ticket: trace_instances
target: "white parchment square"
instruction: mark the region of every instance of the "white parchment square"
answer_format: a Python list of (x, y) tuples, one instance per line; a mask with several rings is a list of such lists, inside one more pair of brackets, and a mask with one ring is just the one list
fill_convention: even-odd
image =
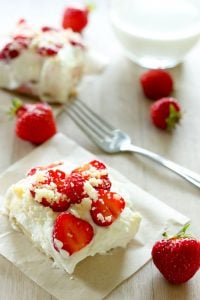
[[(105, 296), (119, 284), (132, 275), (148, 261), (151, 257), (151, 249), (153, 244), (160, 236), (163, 231), (172, 227), (179, 228), (190, 220), (141, 189), (129, 181), (117, 171), (111, 169), (112, 176), (120, 182), (125, 184), (127, 192), (131, 194), (136, 210), (140, 212), (142, 216), (141, 228), (135, 238), (126, 249), (114, 249), (111, 254), (105, 255), (98, 255), (86, 259), (77, 266), (73, 277), (61, 270), (53, 268), (53, 262), (37, 249), (33, 247), (32, 243), (22, 233), (14, 231), (10, 225), (6, 216), (0, 215), (0, 253), (10, 261), (14, 263), (20, 270), (35, 282), (55, 297), (62, 300), (92, 300), (101, 299)], [(9, 186), (24, 177), (24, 175), (31, 167), (64, 159), (78, 165), (93, 159), (93, 155), (62, 134), (59, 133), (50, 140), (34, 150), (24, 158), (11, 166), (0, 176), (0, 202), (2, 205), (4, 194)]]

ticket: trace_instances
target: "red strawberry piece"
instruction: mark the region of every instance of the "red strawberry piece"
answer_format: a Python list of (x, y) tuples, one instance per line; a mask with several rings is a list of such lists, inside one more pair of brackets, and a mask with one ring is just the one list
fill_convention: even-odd
[(144, 73), (140, 78), (141, 85), (143, 89), (143, 91), (146, 97), (155, 100), (159, 99), (163, 97), (166, 97), (170, 95), (173, 89), (173, 80), (170, 74), (163, 70), (158, 70), (150, 70)]
[(18, 35), (14, 36), (12, 41), (5, 45), (3, 49), (0, 52), (0, 59), (8, 60), (13, 59), (18, 57), (23, 49), (26, 49), (31, 41), (31, 38), (26, 36), (21, 35)]
[(51, 107), (49, 105), (41, 103), (29, 104), (23, 104), (19, 99), (13, 99), (13, 107), (10, 112), (12, 114), (16, 114), (17, 118), (15, 128), (16, 135), (22, 139), (29, 141), (35, 144), (40, 144), (47, 140), (55, 134), (57, 130), (55, 121)]
[(0, 52), (0, 59), (8, 60), (16, 58), (20, 55), (20, 50), (18, 45), (13, 45), (15, 44), (11, 42), (4, 46), (4, 47)]
[[(50, 170), (52, 169), (48, 170), (46, 174), (46, 179), (42, 182), (38, 182), (40, 183), (33, 184), (33, 189), (31, 190), (30, 191), (33, 198), (35, 198), (36, 194), (36, 189), (42, 188), (44, 185), (48, 190), (48, 185), (51, 185), (51, 183), (55, 183), (54, 191), (61, 194), (59, 198), (55, 197), (55, 199), (52, 199), (42, 198), (42, 201), (40, 202), (43, 206), (52, 208), (55, 212), (60, 212), (64, 211), (68, 209), (70, 205), (70, 203), (67, 197), (62, 192), (63, 187), (65, 183), (67, 176), (63, 171), (59, 170)], [(34, 169), (32, 169), (33, 174), (34, 173)]]
[(28, 48), (29, 45), (32, 39), (31, 37), (28, 37), (24, 35), (17, 35), (13, 37), (13, 39), (19, 46), (19, 47), (23, 49), (24, 47), (24, 49)]
[(187, 281), (194, 276), (195, 273), (199, 270), (200, 266), (200, 241), (184, 233), (189, 225), (187, 224), (177, 235), (170, 238), (157, 241), (153, 247), (152, 251), (152, 255), (153, 261), (155, 265), (158, 269), (169, 282), (173, 284), (179, 284), (183, 283)]
[(83, 49), (85, 48), (83, 44), (80, 42), (73, 40), (69, 40), (69, 42), (72, 46), (77, 47), (79, 47)]
[[(67, 212), (63, 212), (57, 217), (54, 224), (53, 235), (52, 234), (54, 247), (58, 252), (62, 249), (66, 251), (71, 255), (76, 252), (80, 250), (89, 244), (93, 238), (94, 234), (93, 227), (86, 221), (76, 217), (73, 215)], [(61, 242), (61, 248), (58, 243), (59, 242)]]
[(41, 27), (41, 29), (42, 32), (57, 31), (57, 29), (49, 26), (45, 26)]
[(31, 95), (33, 94), (33, 91), (31, 87), (27, 84), (23, 84), (19, 86), (16, 90), (17, 92), (22, 94)]
[(69, 175), (65, 182), (65, 184), (62, 188), (62, 193), (66, 195), (68, 199), (71, 203), (80, 203), (83, 198), (87, 196), (85, 192), (84, 191), (84, 185), (85, 179), (80, 175), (82, 174), (75, 173), (71, 173), (73, 174)]
[(46, 170), (54, 168), (58, 166), (63, 165), (63, 162), (55, 162), (53, 163), (52, 163), (46, 166), (40, 166), (32, 168), (27, 172), (27, 176), (31, 176), (35, 174), (37, 170)]
[(41, 204), (46, 207), (50, 207), (53, 211), (57, 212), (61, 212), (65, 211), (69, 208), (70, 204), (70, 202), (65, 198), (67, 197), (62, 197), (57, 201), (55, 201), (51, 203), (47, 200), (49, 199), (43, 198)]
[(95, 223), (100, 226), (108, 226), (112, 224), (119, 216), (125, 207), (125, 202), (123, 198), (118, 194), (113, 192), (109, 192), (104, 190), (99, 190), (98, 193), (98, 200), (92, 202), (92, 204), (90, 212), (92, 218)]
[(77, 7), (67, 7), (64, 11), (62, 22), (62, 25), (64, 29), (66, 29), (70, 28), (74, 31), (76, 32), (80, 32), (87, 26), (88, 22), (88, 14), (89, 10), (88, 7), (79, 8)]
[(81, 166), (81, 167), (77, 168), (71, 172), (74, 173), (80, 173), (85, 180), (88, 180), (92, 178), (99, 180), (98, 185), (95, 185), (95, 180), (93, 183), (92, 181), (90, 182), (93, 187), (97, 189), (101, 189), (110, 190), (111, 186), (111, 183), (107, 173), (105, 164), (97, 160), (94, 160), (90, 162)]
[(52, 182), (56, 184), (56, 185), (59, 192), (62, 187), (64, 183), (66, 178), (66, 174), (62, 171), (57, 169), (58, 170), (48, 170), (47, 174), (47, 179), (46, 183), (50, 184)]
[(22, 18), (18, 20), (17, 25), (27, 24), (26, 23), (28, 22), (23, 18)]
[(89, 164), (90, 165), (94, 167), (98, 170), (105, 170), (106, 168), (105, 164), (104, 163), (97, 160), (92, 160), (94, 161), (90, 161)]
[(37, 52), (42, 56), (53, 56), (57, 54), (59, 49), (55, 47), (42, 47), (38, 48)]
[(163, 98), (153, 103), (150, 109), (150, 116), (152, 121), (155, 126), (161, 129), (163, 129), (172, 130), (179, 121), (181, 117), (181, 109), (179, 104), (176, 99), (172, 98)]

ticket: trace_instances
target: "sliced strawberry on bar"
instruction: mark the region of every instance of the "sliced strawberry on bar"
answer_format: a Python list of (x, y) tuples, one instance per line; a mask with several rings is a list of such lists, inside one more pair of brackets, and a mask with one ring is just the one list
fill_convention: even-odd
[(58, 31), (56, 28), (48, 26), (42, 26), (41, 29), (42, 32), (57, 31)]
[(70, 204), (70, 202), (65, 198), (67, 197), (60, 197), (59, 200), (55, 201), (51, 203), (46, 199), (48, 198), (43, 198), (41, 202), (41, 204), (45, 207), (50, 207), (53, 211), (57, 212), (61, 212), (65, 211), (69, 208)]
[(63, 172), (63, 171), (56, 169), (58, 170), (48, 170), (48, 176), (47, 183), (50, 184), (51, 182), (55, 183), (58, 189), (58, 191), (62, 188), (63, 184), (65, 184), (66, 177), (66, 173)]
[(58, 49), (55, 47), (41, 47), (39, 48), (38, 48), (37, 52), (42, 56), (53, 56), (57, 54), (58, 53)]
[(108, 226), (112, 224), (119, 216), (120, 214), (123, 210), (125, 206), (125, 202), (123, 198), (118, 194), (114, 192), (110, 192), (103, 190), (99, 190), (98, 193), (98, 199), (97, 201), (93, 201), (92, 204), (90, 212), (92, 218), (94, 222), (95, 223), (100, 226)]
[(13, 59), (19, 56), (20, 54), (20, 50), (18, 45), (15, 45), (11, 42), (8, 43), (8, 44), (4, 46), (4, 47), (0, 52), (0, 59), (9, 60), (9, 59)]
[(64, 186), (61, 189), (63, 194), (65, 194), (70, 202), (73, 203), (80, 203), (83, 198), (87, 196), (84, 190), (84, 185), (85, 179), (78, 173), (71, 173), (73, 174), (69, 175), (65, 182)]
[(48, 173), (46, 181), (45, 180), (44, 184), (49, 184), (54, 183), (56, 186), (57, 192), (61, 193), (59, 199), (55, 199), (55, 201), (48, 201), (48, 199), (44, 198), (42, 199), (41, 203), (43, 206), (47, 206), (51, 207), (54, 211), (59, 212), (64, 211), (68, 209), (70, 205), (70, 201), (68, 199), (62, 192), (63, 187), (65, 184), (66, 179), (66, 175), (63, 171), (59, 170), (48, 170)]
[(54, 247), (59, 253), (61, 249), (66, 251), (71, 255), (76, 252), (80, 250), (86, 246), (90, 243), (92, 239), (94, 234), (93, 227), (86, 221), (76, 217), (73, 215), (67, 212), (63, 212), (57, 217), (54, 224), (53, 235), (52, 234)]
[(20, 18), (17, 23), (17, 25), (23, 25), (27, 23), (27, 22), (24, 18)]
[(70, 202), (65, 198), (67, 197), (60, 197), (59, 200), (55, 201), (51, 203), (45, 198), (43, 198), (41, 204), (45, 207), (50, 207), (53, 211), (57, 212), (61, 212), (65, 211), (69, 208), (70, 204)]
[(91, 185), (96, 189), (101, 189), (110, 190), (111, 186), (111, 184), (105, 164), (97, 160), (94, 160), (90, 162), (81, 166), (81, 167), (77, 168), (71, 172), (74, 173), (80, 173), (85, 179), (86, 180), (90, 180)]
[[(43, 205), (43, 206), (52, 208), (55, 212), (60, 212), (64, 211), (68, 209), (70, 205), (70, 202), (66, 195), (62, 192), (63, 190), (67, 176), (63, 171), (59, 170), (48, 170), (46, 174), (45, 179), (44, 181), (33, 184), (33, 189), (29, 190), (33, 198), (36, 198), (37, 194), (36, 193), (36, 189), (41, 189), (45, 187), (51, 191), (53, 191), (55, 196), (54, 198), (48, 198), (44, 197), (39, 201), (37, 201)], [(34, 169), (32, 169), (33, 171), (34, 173)]]
[(80, 42), (75, 40), (70, 39), (69, 42), (72, 46), (77, 47), (79, 47), (83, 49), (86, 47)]

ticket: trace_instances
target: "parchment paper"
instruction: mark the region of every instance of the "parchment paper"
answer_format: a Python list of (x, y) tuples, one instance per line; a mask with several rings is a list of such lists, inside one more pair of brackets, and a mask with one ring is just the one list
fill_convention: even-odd
[[(76, 268), (75, 272), (72, 277), (59, 269), (53, 268), (53, 262), (37, 249), (33, 247), (32, 243), (21, 233), (17, 232), (12, 229), (6, 216), (0, 215), (0, 253), (10, 261), (14, 263), (21, 271), (52, 295), (59, 299), (66, 300), (90, 300), (101, 299), (105, 296), (119, 284), (132, 275), (150, 259), (151, 255), (151, 247), (165, 229), (170, 228), (177, 229), (188, 221), (187, 218), (145, 192), (122, 176), (118, 171), (111, 170), (114, 177), (119, 181), (124, 183), (128, 192), (132, 194), (136, 210), (140, 212), (142, 216), (142, 221), (140, 229), (134, 240), (129, 245), (127, 249), (116, 249), (107, 255), (98, 255), (88, 258), (79, 264)], [(28, 169), (33, 166), (49, 163), (56, 160), (66, 159), (75, 164), (81, 164), (94, 158), (94, 156), (63, 135), (58, 133), (56, 136), (7, 169), (0, 177), (0, 200), (2, 204), (4, 193), (9, 186), (22, 178)]]

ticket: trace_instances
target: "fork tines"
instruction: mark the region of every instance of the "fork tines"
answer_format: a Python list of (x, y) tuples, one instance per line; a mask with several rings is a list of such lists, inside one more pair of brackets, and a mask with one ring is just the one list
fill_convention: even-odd
[(65, 106), (65, 110), (78, 126), (93, 139), (103, 139), (107, 136), (109, 136), (113, 130), (116, 130), (111, 125), (104, 120), (97, 114), (92, 110), (82, 101), (78, 99), (68, 102)]

